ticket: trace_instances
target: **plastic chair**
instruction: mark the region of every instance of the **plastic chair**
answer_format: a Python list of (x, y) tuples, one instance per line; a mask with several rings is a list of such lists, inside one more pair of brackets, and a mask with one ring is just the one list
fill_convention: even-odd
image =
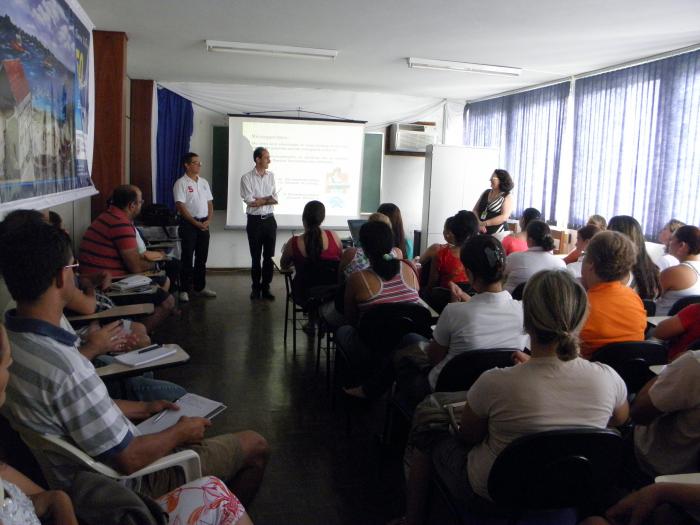
[(521, 349), (500, 348), (495, 349), (467, 351), (453, 358), (444, 366), (437, 379), (435, 391), (444, 392), (467, 391), (483, 372), (498, 367), (508, 367), (513, 366), (512, 353)]
[(651, 317), (655, 316), (656, 310), (656, 304), (654, 300), (648, 299), (643, 299), (644, 308), (645, 308), (647, 315), (647, 317)]
[(143, 468), (129, 475), (122, 474), (111, 467), (94, 459), (78, 448), (60, 437), (51, 435), (37, 433), (23, 427), (19, 432), (22, 439), (31, 450), (37, 461), (47, 482), (51, 488), (63, 488), (55, 474), (56, 465), (65, 464), (74, 465), (106, 476), (117, 481), (134, 480), (138, 481), (137, 491), (140, 484), (140, 478), (151, 473), (173, 467), (182, 468), (186, 482), (197, 479), (201, 477), (201, 467), (199, 455), (192, 450), (182, 450), (168, 455), (157, 460)]
[(629, 394), (635, 394), (651, 379), (656, 376), (649, 370), (649, 366), (665, 364), (668, 362), (667, 348), (663, 344), (653, 341), (632, 341), (626, 342), (611, 343), (602, 347), (592, 355), (591, 360), (604, 363), (612, 367), (622, 378), (626, 383)]
[(427, 338), (431, 337), (431, 329), (432, 319), (430, 311), (422, 305), (417, 303), (392, 303), (390, 304), (381, 304), (366, 311), (358, 324), (358, 330), (361, 338), (373, 351), (384, 352), (393, 350), (403, 337), (409, 333), (416, 333)]
[(668, 312), (668, 316), (674, 316), (684, 308), (688, 306), (693, 304), (700, 303), (700, 295), (693, 295), (691, 296), (683, 297), (677, 300), (673, 305)]
[(440, 480), (438, 471), (436, 479), (441, 489), (450, 502), (460, 523), (497, 525), (504, 524), (574, 525), (578, 522), (577, 509), (595, 508), (604, 503), (604, 496), (617, 479), (621, 470), (623, 442), (618, 432), (613, 430), (584, 427), (576, 427), (526, 435), (515, 440), (500, 453), (493, 465), (488, 480), (488, 490), (493, 502), (474, 496), (468, 501), (461, 495), (451, 493)]

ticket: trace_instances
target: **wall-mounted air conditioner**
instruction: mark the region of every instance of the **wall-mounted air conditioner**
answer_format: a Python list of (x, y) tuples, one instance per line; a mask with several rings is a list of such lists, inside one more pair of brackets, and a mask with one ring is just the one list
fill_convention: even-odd
[(393, 124), (389, 126), (389, 136), (388, 145), (389, 153), (425, 153), (427, 145), (434, 144), (438, 142), (437, 130), (435, 125), (423, 124)]

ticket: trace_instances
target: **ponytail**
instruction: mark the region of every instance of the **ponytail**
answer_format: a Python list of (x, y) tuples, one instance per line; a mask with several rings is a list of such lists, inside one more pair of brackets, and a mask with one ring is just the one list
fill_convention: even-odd
[(549, 227), (545, 222), (538, 220), (534, 220), (528, 224), (526, 231), (528, 238), (532, 239), (534, 245), (540, 247), (545, 251), (550, 251), (554, 249), (555, 244)]
[(310, 201), (305, 205), (302, 216), (302, 219), (305, 229), (303, 236), (304, 244), (306, 248), (307, 256), (311, 261), (315, 262), (319, 260), (323, 249), (322, 231), (320, 226), (325, 218), (325, 206), (319, 201)]
[(394, 277), (400, 271), (400, 262), (392, 255), (393, 241), (392, 231), (389, 226), (382, 222), (366, 222), (360, 229), (360, 243), (366, 256), (368, 257), (372, 269), (379, 275), (382, 280), (386, 281)]

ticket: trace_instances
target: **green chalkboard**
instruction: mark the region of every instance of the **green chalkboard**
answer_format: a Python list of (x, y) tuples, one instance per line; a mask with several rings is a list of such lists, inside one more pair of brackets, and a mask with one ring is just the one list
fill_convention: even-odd
[(213, 131), (212, 158), (212, 182), (213, 206), (215, 210), (226, 210), (227, 206), (228, 184), (228, 126), (214, 126)]
[[(383, 135), (378, 133), (367, 133), (364, 137), (363, 164), (361, 191), (361, 213), (370, 213), (376, 211), (380, 203), (380, 193), (383, 152)], [(228, 126), (214, 126), (213, 131), (212, 162), (212, 191), (214, 199), (213, 204), (215, 210), (223, 210), (227, 209), (228, 185)]]
[(383, 155), (383, 135), (378, 133), (368, 133), (364, 135), (363, 167), (361, 193), (361, 204), (360, 209), (362, 213), (371, 213), (376, 211), (380, 203), (380, 193)]

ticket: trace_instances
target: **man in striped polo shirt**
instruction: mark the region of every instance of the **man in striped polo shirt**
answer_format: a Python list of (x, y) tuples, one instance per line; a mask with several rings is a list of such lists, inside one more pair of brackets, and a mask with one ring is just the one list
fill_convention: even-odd
[[(134, 185), (121, 185), (115, 189), (110, 200), (110, 206), (94, 220), (86, 231), (80, 244), (79, 255), (81, 274), (89, 274), (106, 271), (113, 277), (120, 277), (130, 274), (140, 273), (154, 269), (155, 263), (147, 261), (139, 255), (135, 227), (132, 221), (140, 214), (143, 202), (141, 190)], [(157, 289), (155, 294), (141, 295), (136, 296), (139, 303), (152, 302), (155, 308), (154, 313), (142, 321), (150, 332), (166, 318), (170, 315), (175, 307), (175, 300), (167, 291), (169, 284), (167, 277), (161, 282), (154, 281), (154, 284), (164, 285)], [(124, 301), (114, 300), (120, 304), (125, 304)]]
[[(267, 460), (268, 448), (266, 441), (257, 433), (247, 431), (204, 439), (205, 429), (211, 424), (208, 419), (183, 417), (173, 426), (157, 434), (141, 435), (130, 420), (141, 420), (176, 405), (166, 401), (139, 402), (110, 399), (104, 384), (89, 361), (78, 350), (78, 338), (69, 325), (63, 323), (63, 310), (76, 292), (74, 271), (77, 266), (67, 237), (51, 225), (34, 221), (10, 226), (4, 222), (0, 226), (0, 271), (18, 307), (6, 313), (6, 328), (12, 347), (14, 361), (3, 412), (17, 429), (27, 428), (35, 432), (59, 436), (72, 442), (90, 456), (107, 463), (124, 474), (132, 473), (170, 453), (177, 447), (188, 446), (200, 455), (203, 475), (214, 475), (226, 481), (243, 502), (250, 501), (259, 486)], [(174, 468), (157, 472), (142, 478), (141, 490), (155, 498), (185, 482), (181, 470)], [(57, 478), (67, 488), (80, 466), (60, 459), (49, 458)]]

